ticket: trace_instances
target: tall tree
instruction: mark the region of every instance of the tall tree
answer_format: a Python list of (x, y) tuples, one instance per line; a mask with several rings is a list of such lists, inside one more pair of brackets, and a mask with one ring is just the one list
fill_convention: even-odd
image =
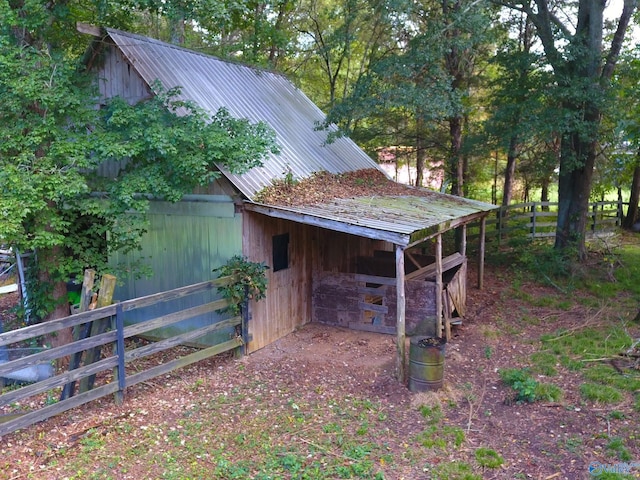
[[(37, 263), (32, 266), (37, 273), (37, 284), (45, 290), (32, 313), (44, 319), (67, 315), (66, 280), (89, 266), (106, 267), (104, 249), (90, 247), (96, 242), (108, 249), (134, 248), (145, 227), (144, 216), (147, 200), (137, 193), (155, 194), (174, 201), (198, 185), (209, 181), (217, 175), (217, 162), (239, 173), (257, 164), (274, 145), (272, 134), (265, 126), (231, 118), (224, 110), (211, 117), (192, 105), (174, 101), (174, 92), (164, 92), (160, 84), (154, 87), (158, 95), (153, 100), (133, 107), (118, 98), (97, 111), (92, 83), (63, 41), (74, 37), (75, 22), (68, 19), (69, 10), (35, 1), (21, 4), (0, 0), (0, 139), (0, 234), (3, 241), (23, 251), (36, 250)], [(116, 178), (98, 178), (95, 172), (103, 161), (128, 161)], [(95, 191), (107, 192), (102, 199), (90, 194)], [(188, 115), (178, 116), (178, 108), (186, 109)], [(128, 214), (132, 210), (139, 212), (138, 216)], [(65, 26), (74, 28), (65, 32)]]
[[(555, 247), (559, 249), (575, 247), (580, 257), (586, 256), (585, 236), (588, 205), (597, 153), (599, 128), (605, 106), (603, 102), (622, 47), (625, 34), (637, 5), (637, 0), (624, 0), (624, 7), (616, 22), (616, 26), (606, 53), (603, 45), (605, 0), (578, 0), (576, 8), (563, 2), (555, 5), (548, 0), (507, 1), (509, 7), (525, 12), (533, 24), (542, 44), (547, 61), (554, 75), (555, 87), (553, 94), (561, 109), (560, 173), (558, 186), (559, 208)], [(562, 16), (558, 15), (555, 7), (562, 10)]]
[(623, 59), (618, 74), (614, 76), (615, 91), (618, 101), (624, 108), (615, 109), (612, 116), (613, 129), (617, 137), (616, 147), (613, 152), (609, 153), (610, 161), (602, 175), (616, 183), (620, 197), (623, 184), (630, 186), (630, 192), (627, 211), (622, 222), (623, 228), (632, 229), (639, 220), (640, 184), (640, 87), (637, 80), (640, 73), (640, 60), (637, 48)]
[[(444, 152), (440, 157), (444, 160), (448, 183), (453, 193), (461, 194), (464, 182), (464, 158), (462, 154), (463, 126), (470, 107), (469, 97), (478, 55), (483, 51), (479, 46), (485, 43), (489, 22), (488, 12), (475, 2), (445, 0), (442, 4), (428, 1), (416, 2), (388, 2), (387, 7), (388, 30), (392, 34), (387, 43), (388, 49), (373, 57), (368, 70), (361, 76), (348, 97), (331, 111), (329, 120), (336, 120), (350, 132), (373, 128), (377, 138), (401, 138), (416, 151), (417, 184), (421, 184), (428, 149), (436, 147)], [(446, 123), (448, 141), (443, 146), (441, 130)], [(397, 125), (405, 126), (401, 136), (392, 128)], [(401, 118), (404, 120), (388, 122), (389, 118)]]

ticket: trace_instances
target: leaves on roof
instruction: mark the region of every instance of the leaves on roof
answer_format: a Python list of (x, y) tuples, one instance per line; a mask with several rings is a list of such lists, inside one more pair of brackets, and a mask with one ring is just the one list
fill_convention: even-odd
[(338, 174), (333, 174), (325, 171), (316, 173), (305, 179), (298, 181), (288, 176), (283, 179), (274, 180), (272, 185), (264, 188), (256, 194), (254, 200), (259, 203), (287, 206), (299, 206), (326, 203), (334, 199), (345, 198), (381, 196), (430, 196), (439, 194), (425, 189), (420, 189), (395, 182), (387, 178), (380, 170), (373, 168)]

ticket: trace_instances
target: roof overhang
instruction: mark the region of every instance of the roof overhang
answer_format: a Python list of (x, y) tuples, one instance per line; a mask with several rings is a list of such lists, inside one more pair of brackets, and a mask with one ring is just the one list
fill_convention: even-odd
[(380, 196), (337, 199), (324, 203), (306, 206), (283, 206), (269, 205), (246, 201), (244, 209), (265, 215), (377, 240), (387, 241), (399, 246), (407, 248), (418, 244), (447, 231), (480, 219), (498, 207), (490, 204), (448, 195), (434, 193), (432, 197), (408, 196)]

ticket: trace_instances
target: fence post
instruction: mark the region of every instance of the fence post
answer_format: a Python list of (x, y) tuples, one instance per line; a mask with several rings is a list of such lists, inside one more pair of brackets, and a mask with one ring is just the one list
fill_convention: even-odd
[(533, 202), (531, 207), (532, 219), (532, 226), (530, 231), (531, 235), (531, 236), (534, 240), (536, 237), (536, 217), (537, 203)]
[(616, 221), (616, 227), (620, 227), (622, 225), (623, 213), (623, 204), (622, 199), (623, 198), (619, 197), (617, 202)]
[(126, 385), (125, 358), (124, 331), (124, 322), (122, 305), (119, 302), (116, 306), (116, 352), (118, 360), (118, 365), (114, 369), (114, 374), (118, 382), (118, 391), (114, 393), (114, 399), (117, 405), (122, 405), (124, 398), (124, 392)]
[(242, 320), (241, 327), (242, 347), (242, 351), (243, 355), (247, 355), (247, 345), (250, 339), (248, 334), (249, 314), (249, 286), (245, 284), (244, 291), (244, 298), (240, 305), (241, 309), (241, 314)]
[(509, 206), (501, 206), (499, 210), (498, 211), (498, 246), (501, 246), (502, 235), (503, 225), (503, 219), (507, 214)]
[[(84, 312), (88, 310), (90, 306), (96, 271), (92, 269), (85, 269), (82, 286), (80, 304), (78, 309), (78, 313)], [(90, 322), (74, 327), (73, 335), (74, 341), (86, 339), (89, 335), (92, 322)], [(65, 384), (61, 393), (60, 401), (64, 400), (73, 396), (75, 391), (76, 380)], [(70, 371), (79, 368), (83, 352), (81, 351), (72, 355), (68, 369)]]
[[(107, 306), (111, 304), (116, 282), (116, 277), (110, 274), (106, 274), (102, 276), (98, 294), (97, 304), (96, 308)], [(90, 336), (98, 335), (105, 332), (109, 323), (109, 318), (92, 321)], [(88, 365), (99, 360), (100, 358), (101, 347), (98, 346), (86, 351), (84, 364)], [(92, 389), (95, 381), (95, 374), (81, 379), (79, 389), (81, 393)]]

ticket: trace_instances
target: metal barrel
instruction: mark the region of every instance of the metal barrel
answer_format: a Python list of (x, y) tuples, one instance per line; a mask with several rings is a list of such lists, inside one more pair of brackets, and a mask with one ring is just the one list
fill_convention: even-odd
[(417, 336), (411, 338), (410, 343), (409, 386), (410, 391), (415, 392), (434, 391), (440, 389), (443, 385), (445, 352), (446, 340), (432, 337)]

